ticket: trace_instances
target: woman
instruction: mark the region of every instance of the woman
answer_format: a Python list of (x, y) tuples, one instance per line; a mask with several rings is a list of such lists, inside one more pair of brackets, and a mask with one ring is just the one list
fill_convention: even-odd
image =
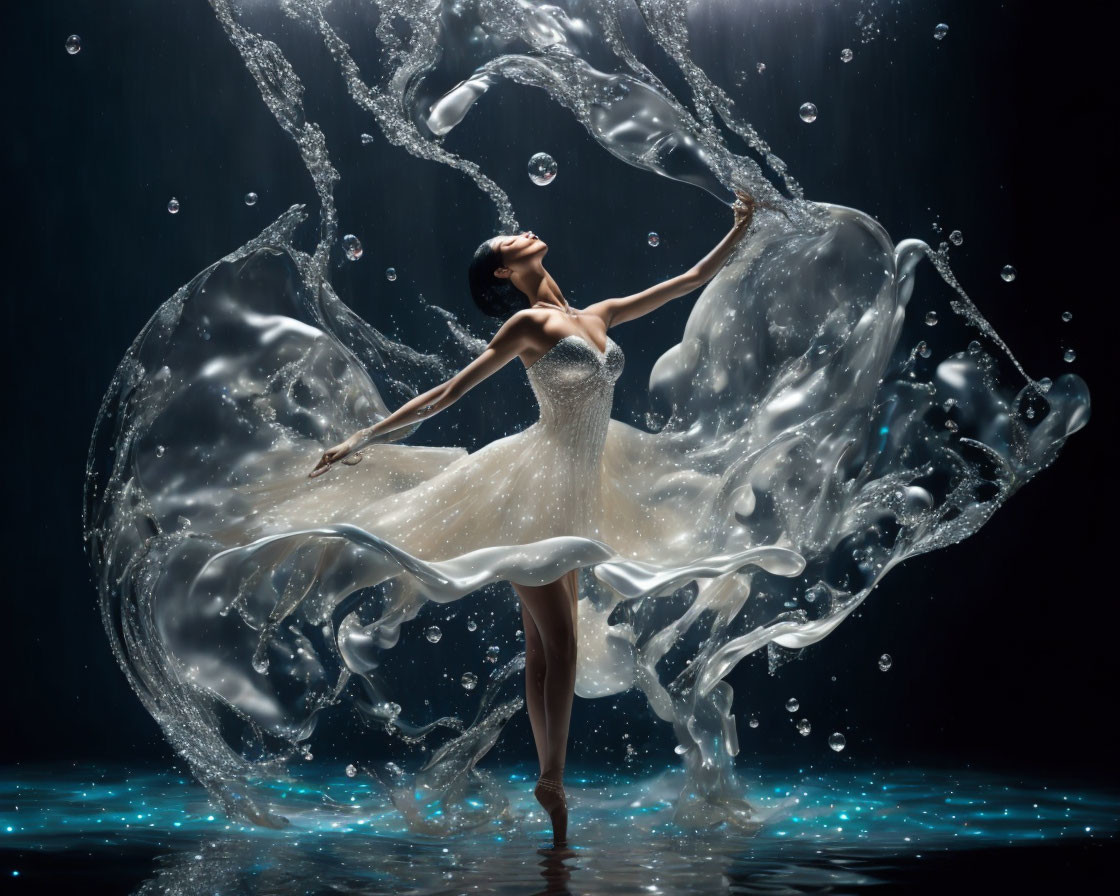
[[(491, 238), (478, 248), (468, 273), (473, 297), (481, 311), (505, 321), (484, 351), (458, 374), (401, 406), (393, 413), (325, 452), (309, 475), (316, 477), (376, 439), (446, 408), (517, 356), (524, 364), (541, 407), (541, 420), (534, 426), (535, 444), (520, 435), (517, 457), (522, 464), (550, 466), (550, 476), (536, 478), (537, 488), (516, 489), (522, 499), (536, 494), (551, 516), (541, 521), (528, 506), (526, 537), (572, 534), (594, 518), (593, 501), (600, 495), (598, 475), (614, 383), (622, 369), (622, 352), (606, 333), (610, 328), (642, 316), (706, 283), (716, 274), (750, 226), (756, 204), (750, 195), (738, 191), (732, 228), (719, 244), (689, 271), (630, 296), (607, 299), (580, 310), (571, 306), (542, 263), (549, 246), (532, 232)], [(520, 600), (526, 643), (526, 700), (541, 771), (534, 794), (551, 819), (556, 847), (566, 846), (567, 814), (563, 776), (575, 681), (578, 570), (572, 570), (557, 580), (538, 586), (511, 583)], [(470, 464), (446, 471), (453, 476), (486, 468), (486, 452), (506, 450), (509, 439), (494, 442), (468, 457)], [(425, 485), (434, 494), (455, 491), (438, 476)], [(526, 446), (534, 444), (542, 450), (527, 453)]]

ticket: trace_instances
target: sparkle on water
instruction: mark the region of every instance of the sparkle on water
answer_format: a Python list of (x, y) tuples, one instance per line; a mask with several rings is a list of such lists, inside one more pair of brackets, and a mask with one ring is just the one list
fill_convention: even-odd
[[(402, 772), (395, 764), (332, 766), (304, 761), (288, 780), (271, 784), (291, 823), (280, 831), (243, 824), (222, 815), (188, 774), (90, 766), (68, 771), (55, 767), (27, 767), (0, 782), (4, 808), (0, 820), (9, 854), (6, 870), (48, 884), (72, 884), (70, 856), (80, 854), (87, 881), (138, 867), (151, 876), (137, 893), (247, 893), (305, 892), (313, 881), (315, 892), (413, 893), (482, 892), (504, 894), (544, 892), (549, 875), (570, 874), (569, 891), (615, 893), (820, 892), (823, 879), (832, 891), (851, 892), (892, 882), (935, 861), (965, 860), (970, 850), (1063, 844), (1101, 849), (1120, 833), (1120, 799), (1114, 794), (969, 771), (948, 772), (908, 768), (889, 771), (857, 770), (822, 746), (821, 771), (742, 770), (748, 798), (762, 809), (757, 831), (684, 831), (671, 822), (671, 804), (685, 777), (675, 769), (640, 777), (569, 767), (565, 779), (571, 806), (569, 837), (575, 856), (563, 863), (537, 853), (549, 840), (549, 821), (532, 796), (537, 769), (526, 765), (490, 769), (510, 799), (506, 815), (451, 839), (417, 837), (401, 820), (386, 792)], [(845, 748), (843, 734), (830, 735), (827, 745), (838, 754)], [(321, 799), (321, 783), (326, 782), (330, 800)], [(916, 870), (910, 860), (926, 856)]]
[(557, 161), (546, 153), (541, 152), (533, 155), (530, 159), (528, 165), (529, 176), (533, 183), (540, 186), (547, 185), (555, 179), (558, 169)]
[(816, 105), (810, 102), (804, 102), (799, 109), (799, 115), (802, 120), (807, 123), (812, 123), (817, 119), (818, 111)]

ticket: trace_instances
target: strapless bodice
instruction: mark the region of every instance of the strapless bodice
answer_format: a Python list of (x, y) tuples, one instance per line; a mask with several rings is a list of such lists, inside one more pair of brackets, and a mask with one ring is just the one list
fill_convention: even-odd
[(614, 385), (624, 367), (624, 355), (620, 347), (608, 336), (606, 352), (601, 352), (582, 335), (572, 334), (561, 339), (525, 371), (540, 409), (540, 425), (560, 430), (568, 437), (579, 437), (586, 447), (601, 446), (611, 409)]

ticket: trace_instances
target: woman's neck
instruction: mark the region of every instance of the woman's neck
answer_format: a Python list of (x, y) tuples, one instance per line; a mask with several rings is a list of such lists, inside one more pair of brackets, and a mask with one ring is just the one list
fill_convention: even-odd
[(541, 265), (524, 272), (515, 273), (511, 279), (515, 286), (529, 298), (531, 306), (546, 304), (561, 310), (566, 310), (570, 307), (556, 282)]

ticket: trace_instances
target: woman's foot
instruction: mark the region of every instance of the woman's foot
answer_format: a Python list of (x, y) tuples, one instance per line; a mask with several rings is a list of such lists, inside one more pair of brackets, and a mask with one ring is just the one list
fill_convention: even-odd
[(542, 775), (538, 780), (534, 793), (535, 798), (549, 814), (553, 828), (554, 848), (561, 848), (567, 845), (566, 839), (568, 816), (566, 798), (562, 783), (558, 778), (546, 777)]

